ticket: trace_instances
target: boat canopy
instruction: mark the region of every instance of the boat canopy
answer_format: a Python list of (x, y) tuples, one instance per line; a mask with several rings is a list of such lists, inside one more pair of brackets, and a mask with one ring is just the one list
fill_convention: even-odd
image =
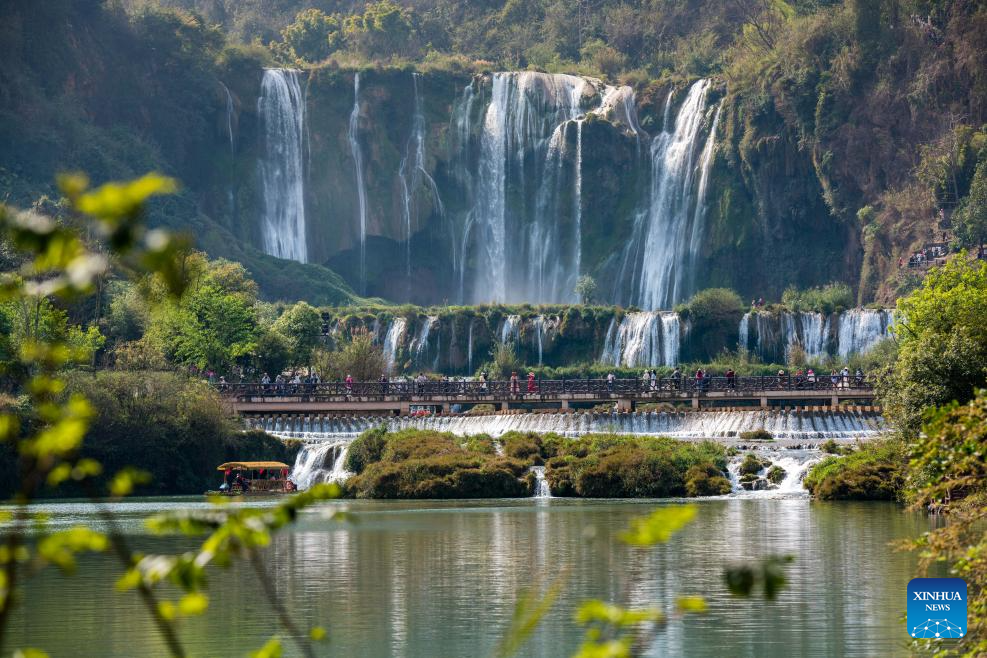
[(287, 469), (290, 467), (285, 463), (273, 461), (259, 461), (255, 462), (228, 462), (221, 465), (216, 469), (220, 471), (231, 470), (249, 470), (272, 469)]

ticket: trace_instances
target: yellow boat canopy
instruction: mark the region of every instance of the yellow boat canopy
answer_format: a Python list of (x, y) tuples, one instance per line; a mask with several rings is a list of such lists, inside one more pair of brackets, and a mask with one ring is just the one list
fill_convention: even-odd
[(256, 462), (228, 462), (221, 465), (216, 469), (220, 471), (231, 470), (249, 470), (272, 469), (289, 469), (288, 465), (280, 462), (270, 461), (260, 461)]

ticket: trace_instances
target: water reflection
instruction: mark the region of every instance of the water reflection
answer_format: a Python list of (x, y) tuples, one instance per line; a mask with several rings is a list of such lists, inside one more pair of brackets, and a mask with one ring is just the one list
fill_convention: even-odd
[[(266, 554), (267, 569), (296, 619), (304, 625), (321, 624), (329, 628), (331, 642), (319, 648), (326, 655), (365, 656), (481, 656), (490, 654), (510, 619), (517, 596), (526, 586), (545, 587), (560, 573), (566, 572), (566, 588), (521, 655), (562, 656), (572, 653), (582, 636), (571, 620), (578, 601), (595, 598), (670, 609), (677, 594), (706, 595), (710, 608), (707, 614), (673, 620), (655, 639), (649, 654), (702, 656), (885, 655), (904, 653), (904, 591), (915, 567), (912, 556), (891, 552), (887, 542), (928, 530), (929, 519), (886, 504), (826, 504), (780, 498), (702, 500), (697, 520), (666, 545), (644, 550), (621, 545), (616, 537), (630, 519), (667, 502), (547, 500), (452, 502), (346, 502), (356, 520), (345, 524), (327, 518), (326, 510), (305, 515), (296, 531), (278, 537)], [(49, 649), (53, 656), (76, 655), (81, 645), (92, 655), (160, 655), (165, 652), (135, 596), (112, 591), (121, 568), (107, 557), (85, 557), (79, 575), (70, 579), (49, 570), (27, 583), (27, 605), (13, 617), (12, 642)], [(183, 623), (182, 635), (193, 655), (243, 655), (276, 631), (273, 614), (262, 598), (249, 568), (240, 565), (212, 572), (210, 614)], [(721, 584), (724, 564), (779, 553), (795, 554), (788, 587), (775, 603), (731, 599)], [(147, 551), (180, 551), (192, 546), (188, 539), (147, 537), (139, 520), (150, 511), (201, 505), (197, 499), (135, 501), (116, 507), (134, 544)], [(94, 507), (83, 503), (58, 503), (44, 506), (56, 525), (94, 521)]]

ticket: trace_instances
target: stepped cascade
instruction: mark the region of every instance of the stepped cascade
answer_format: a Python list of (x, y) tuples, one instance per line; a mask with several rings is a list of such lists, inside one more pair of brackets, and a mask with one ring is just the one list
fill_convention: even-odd
[(833, 411), (813, 412), (753, 410), (747, 411), (672, 412), (647, 411), (615, 414), (590, 412), (567, 414), (551, 413), (472, 416), (390, 417), (257, 417), (248, 419), (248, 423), (281, 437), (320, 442), (351, 439), (366, 430), (385, 425), (392, 431), (408, 428), (431, 429), (463, 435), (486, 434), (496, 437), (510, 431), (552, 432), (571, 437), (593, 432), (614, 432), (622, 434), (657, 435), (686, 440), (715, 439), (739, 440), (742, 432), (765, 429), (780, 441), (797, 442), (829, 439), (848, 440), (873, 438), (887, 429), (882, 416), (858, 411)]
[(300, 71), (286, 69), (266, 69), (263, 75), (260, 96), (258, 100), (258, 114), (263, 125), (264, 152), (259, 164), (263, 206), (261, 221), (262, 244), (266, 252), (277, 257), (307, 262), (307, 253), (303, 151), (305, 128), (305, 101), (299, 83)]

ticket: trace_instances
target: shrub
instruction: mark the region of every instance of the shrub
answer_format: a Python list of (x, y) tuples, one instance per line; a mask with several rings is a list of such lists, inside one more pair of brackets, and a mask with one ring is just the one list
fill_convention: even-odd
[(347, 452), (345, 467), (347, 471), (357, 474), (361, 473), (370, 464), (381, 460), (386, 444), (387, 431), (386, 426), (381, 426), (364, 432), (351, 443)]
[(805, 477), (804, 486), (813, 495), (824, 500), (896, 500), (902, 491), (905, 460), (901, 443), (895, 440), (887, 440), (868, 444), (847, 456), (830, 456), (814, 466)]
[(754, 430), (741, 432), (739, 436), (740, 439), (746, 441), (773, 441), (774, 439), (773, 435), (768, 431), (762, 428)]
[(774, 484), (781, 484), (786, 477), (787, 473), (784, 469), (774, 464), (768, 471), (766, 475), (767, 479)]
[(729, 480), (711, 462), (690, 467), (685, 476), (687, 496), (703, 496), (724, 495), (731, 492), (732, 486)]
[(749, 452), (745, 456), (740, 464), (739, 471), (742, 474), (750, 474), (755, 475), (765, 468), (770, 465), (770, 461), (764, 460)]

